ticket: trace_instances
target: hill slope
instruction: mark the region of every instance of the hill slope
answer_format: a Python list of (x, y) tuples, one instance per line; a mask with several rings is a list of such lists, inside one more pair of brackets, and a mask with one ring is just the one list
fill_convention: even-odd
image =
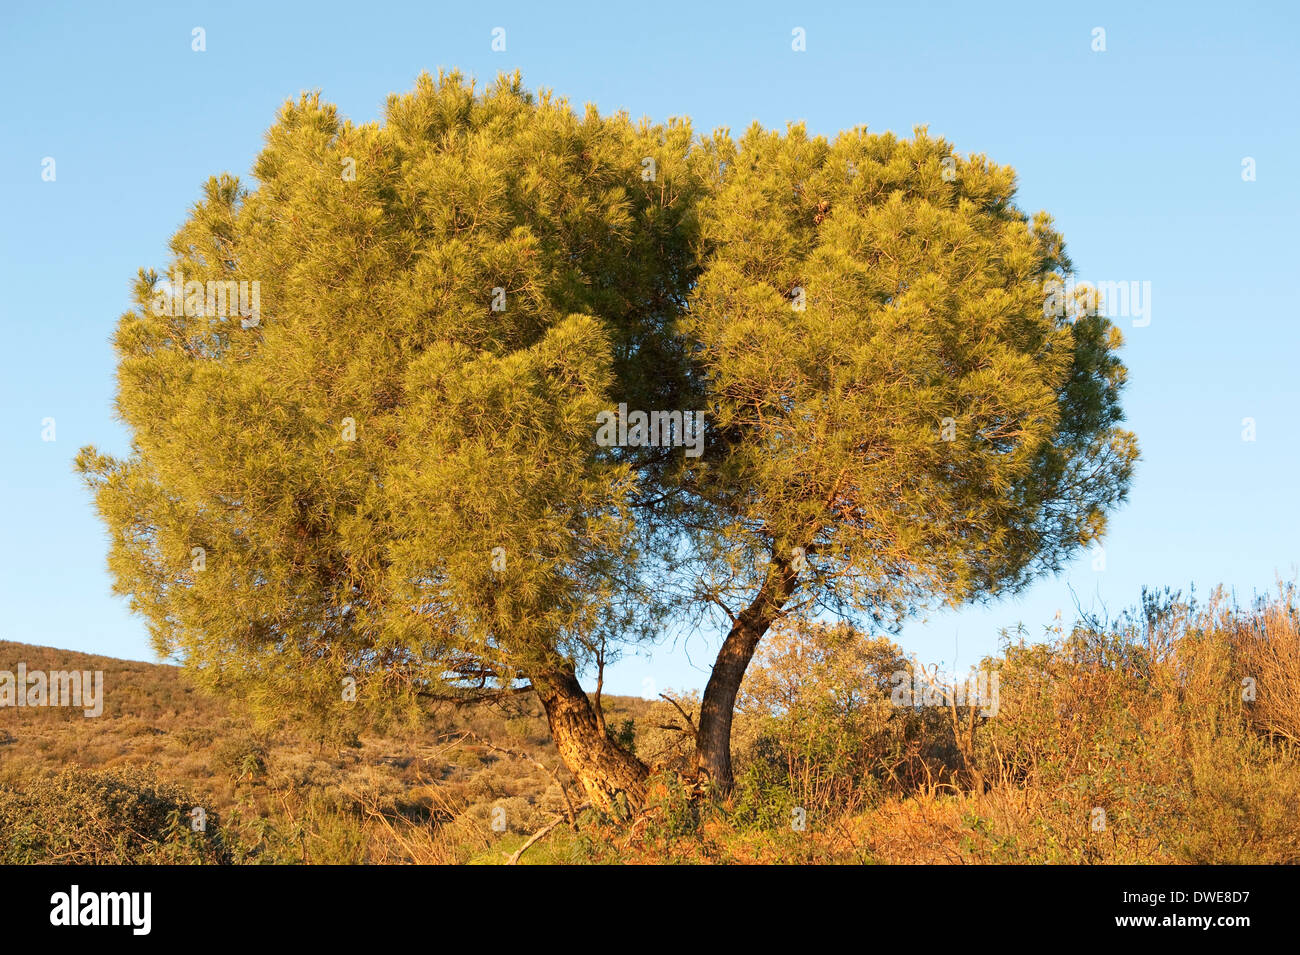
[[(476, 829), (480, 841), (500, 841), (492, 822), (507, 835), (530, 833), (567, 808), (560, 782), (571, 783), (550, 740), (542, 709), (530, 695), (511, 702), (509, 710), (486, 706), (440, 709), (424, 732), (361, 736), (357, 748), (329, 749), (288, 729), (259, 730), (235, 702), (213, 697), (189, 685), (183, 669), (0, 640), (0, 671), (16, 672), (20, 661), (31, 671), (103, 671), (105, 688), (103, 714), (89, 719), (78, 708), (0, 707), (0, 787), (23, 792), (67, 769), (135, 773), (178, 786), (209, 814), (247, 828), (257, 818), (291, 830), (319, 828), (326, 816), (337, 831), (285, 847), (265, 838), (262, 854), (283, 861), (414, 861), (413, 849), (403, 852), (392, 837), (384, 841), (398, 851), (395, 860), (380, 859), (360, 844), (367, 821), (381, 829), (408, 824), (408, 838), (431, 823), (458, 824), (457, 839)], [(652, 704), (633, 698), (604, 697), (604, 708), (611, 727), (644, 714)], [(464, 852), (449, 851), (449, 858), (423, 861), (456, 861)]]

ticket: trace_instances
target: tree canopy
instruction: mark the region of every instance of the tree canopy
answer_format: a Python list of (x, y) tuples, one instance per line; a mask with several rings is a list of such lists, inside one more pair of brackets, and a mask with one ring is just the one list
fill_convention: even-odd
[[(1119, 333), (1096, 308), (1044, 309), (1045, 284), (1071, 267), (1049, 218), (1016, 208), (1014, 173), (917, 131), (911, 141), (854, 129), (827, 141), (800, 127), (697, 136), (685, 119), (656, 125), (526, 92), (517, 74), (482, 90), (449, 72), (389, 99), (383, 123), (353, 126), (313, 94), (285, 104), (253, 169), (256, 189), (226, 175), (211, 179), (174, 239), (168, 273), (140, 272), (133, 307), (117, 324), (118, 409), (133, 439), (124, 458), (84, 448), (78, 460), (109, 529), (115, 586), (147, 620), (159, 653), (180, 656), (199, 679), (275, 711), (296, 707), (340, 727), (397, 713), (418, 714), (428, 696), (536, 690), (563, 758), (599, 806), (640, 798), (646, 769), (611, 738), (577, 679), (679, 620), (721, 622), (727, 633), (702, 703), (696, 756), (702, 779), (730, 786), (729, 725), (741, 677), (765, 631), (783, 614), (828, 611), (888, 629), (922, 604), (981, 599), (1022, 587), (1104, 532), (1107, 513), (1124, 498), (1137, 450), (1121, 423)], [(598, 417), (615, 409), (703, 414), (699, 456), (672, 442), (597, 441)]]

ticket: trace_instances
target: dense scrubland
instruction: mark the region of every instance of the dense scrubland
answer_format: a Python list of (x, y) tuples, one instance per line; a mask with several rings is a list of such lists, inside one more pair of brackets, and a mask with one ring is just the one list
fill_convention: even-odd
[[(1146, 594), (1142, 606), (1109, 620), (1083, 617), (1067, 632), (1004, 634), (1001, 651), (981, 665), (996, 676), (996, 707), (930, 699), (930, 705), (899, 705), (897, 674), (918, 672), (897, 644), (840, 626), (787, 619), (765, 640), (745, 680), (735, 732), (736, 788), (725, 800), (691, 786), (691, 729), (699, 704), (691, 692), (656, 701), (604, 696), (606, 729), (655, 767), (648, 806), (628, 822), (586, 808), (549, 739), (540, 705), (527, 693), (496, 704), (434, 708), (421, 726), (329, 741), (291, 722), (257, 724), (237, 699), (215, 699), (190, 686), (182, 669), (0, 641), (0, 669), (103, 669), (107, 698), (101, 718), (84, 718), (78, 709), (0, 709), (0, 862), (407, 863), (831, 862), (852, 863), (1300, 863), (1300, 609), (1291, 588), (1242, 608), (1218, 593), (1202, 604), (1170, 593)], [(191, 827), (194, 806), (205, 808), (204, 832)]]

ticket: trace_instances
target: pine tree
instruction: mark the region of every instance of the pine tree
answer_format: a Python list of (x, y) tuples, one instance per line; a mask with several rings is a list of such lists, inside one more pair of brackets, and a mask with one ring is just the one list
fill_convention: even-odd
[(763, 634), (779, 615), (805, 608), (824, 608), (890, 631), (913, 609), (942, 600), (954, 604), (1017, 590), (1104, 533), (1107, 511), (1124, 498), (1138, 450), (1132, 435), (1118, 427), (1124, 369), (1116, 355), (1122, 336), (1085, 294), (1057, 309), (1049, 298), (1071, 268), (1060, 236), (1044, 213), (1031, 220), (1014, 206), (1014, 172), (977, 156), (959, 159), (948, 144), (917, 129), (912, 142), (852, 129), (828, 143), (795, 124), (784, 136), (753, 126), (737, 144), (722, 136), (708, 144), (712, 176), (700, 201), (702, 267), (679, 332), (690, 344), (716, 426), (708, 455), (682, 483), (712, 520), (695, 538), (695, 579), (712, 582), (703, 597), (726, 605), (730, 626), (702, 698), (696, 768), (724, 789), (731, 785), (729, 742), (732, 708), (746, 668)]
[[(696, 750), (699, 774), (722, 791), (730, 787), (730, 714), (746, 667), (765, 631), (781, 616), (821, 605), (888, 631), (919, 605), (985, 598), (1020, 587), (1099, 535), (1127, 487), (1137, 447), (1119, 424), (1119, 334), (1100, 314), (1044, 310), (1044, 283), (1070, 266), (1046, 215), (1030, 220), (1014, 206), (1014, 174), (977, 157), (961, 160), (920, 130), (911, 142), (854, 130), (829, 143), (802, 130), (694, 137), (688, 122), (640, 123), (523, 90), (518, 74), (482, 91), (450, 72), (389, 100), (383, 124), (352, 126), (314, 94), (285, 105), (254, 168), (254, 190), (227, 176), (213, 178), (175, 238), (168, 273), (140, 272), (133, 307), (117, 324), (118, 410), (133, 438), (123, 459), (85, 448), (77, 460), (110, 530), (114, 585), (146, 619), (158, 652), (181, 658), (199, 681), (276, 715), (292, 710), (344, 734), (381, 718), (420, 719), (431, 699), (537, 692), (562, 758), (596, 805), (608, 809), (642, 800), (647, 768), (611, 737), (577, 678), (693, 613), (724, 611), (729, 629), (704, 696)], [(613, 446), (597, 440), (598, 416), (617, 408), (703, 413), (702, 452), (632, 440)]]

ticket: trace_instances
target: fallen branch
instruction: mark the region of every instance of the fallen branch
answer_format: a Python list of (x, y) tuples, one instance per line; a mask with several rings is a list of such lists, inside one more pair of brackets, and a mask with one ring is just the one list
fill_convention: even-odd
[[(564, 815), (558, 815), (555, 819), (532, 835), (507, 861), (506, 865), (516, 865), (525, 851), (548, 834), (561, 823), (565, 821)], [(580, 811), (589, 807), (589, 803), (584, 802), (573, 811)]]

